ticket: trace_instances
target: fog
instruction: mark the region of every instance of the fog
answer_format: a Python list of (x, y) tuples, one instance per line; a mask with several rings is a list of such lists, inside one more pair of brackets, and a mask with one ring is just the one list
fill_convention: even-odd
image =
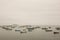
[(40, 25), (38, 24), (42, 25), (40, 24), (47, 25), (45, 24), (50, 25), (57, 25), (58, 24), (59, 26), (60, 22), (60, 1), (59, 3), (60, 0), (0, 0), (0, 25), (7, 24), (18, 24), (23, 25), (27, 24), (36, 25)]

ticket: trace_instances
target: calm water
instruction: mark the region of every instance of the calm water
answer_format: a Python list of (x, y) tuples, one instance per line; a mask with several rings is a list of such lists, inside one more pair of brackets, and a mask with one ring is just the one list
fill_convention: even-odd
[[(18, 32), (12, 31), (8, 31), (1, 28), (0, 29), (0, 40), (60, 40), (60, 34), (58, 34), (54, 35), (53, 32), (58, 30), (55, 29), (55, 27), (50, 28), (54, 31), (50, 32), (45, 32), (45, 30), (43, 30), (40, 28), (36, 29), (31, 32), (24, 33), (22, 34)], [(60, 30), (59, 31), (60, 33)]]

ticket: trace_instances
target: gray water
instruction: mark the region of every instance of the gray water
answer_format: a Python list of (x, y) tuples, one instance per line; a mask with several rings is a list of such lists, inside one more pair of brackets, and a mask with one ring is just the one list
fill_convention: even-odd
[[(58, 31), (56, 30), (55, 27), (50, 28), (54, 31), (50, 32), (46, 32), (40, 28), (36, 29), (31, 32), (24, 33), (22, 34), (18, 32), (12, 31), (8, 31), (1, 28), (0, 29), (0, 40), (60, 40), (60, 34), (58, 34), (54, 35), (53, 32), (56, 31)], [(60, 31), (60, 30), (59, 31), (58, 29), (59, 33)]]

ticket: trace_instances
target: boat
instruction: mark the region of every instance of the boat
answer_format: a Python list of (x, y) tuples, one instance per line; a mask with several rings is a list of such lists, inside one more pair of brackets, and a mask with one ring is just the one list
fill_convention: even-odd
[(48, 28), (51, 29), (51, 27)]
[(34, 27), (34, 29), (41, 28), (38, 26), (36, 27)]
[(53, 32), (53, 34), (59, 34), (59, 32)]
[(24, 29), (19, 32), (21, 33), (26, 33), (28, 32)]
[(42, 30), (47, 30), (49, 28), (42, 28)]
[(10, 28), (6, 27), (2, 27), (3, 29), (8, 30), (13, 30)]
[(52, 30), (46, 29), (48, 30), (44, 30), (47, 32), (52, 32)]
[(56, 30), (60, 30), (60, 27), (57, 27)]
[(29, 29), (33, 30), (35, 28), (33, 27), (29, 27), (26, 29)]
[(25, 31), (20, 31), (20, 33), (28, 33)]
[(14, 30), (17, 32), (17, 31), (20, 32), (22, 30), (16, 30), (18, 29)]
[(27, 28), (28, 32), (32, 32), (34, 29), (34, 27), (29, 27)]

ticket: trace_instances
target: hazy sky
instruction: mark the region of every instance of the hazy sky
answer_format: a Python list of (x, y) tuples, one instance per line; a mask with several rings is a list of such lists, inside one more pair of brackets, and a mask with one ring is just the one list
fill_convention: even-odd
[(60, 24), (60, 1), (59, 3), (60, 0), (0, 0), (0, 24), (15, 24), (13, 23), (18, 24), (44, 24), (42, 25), (46, 24), (50, 24), (51, 25), (56, 24)]

